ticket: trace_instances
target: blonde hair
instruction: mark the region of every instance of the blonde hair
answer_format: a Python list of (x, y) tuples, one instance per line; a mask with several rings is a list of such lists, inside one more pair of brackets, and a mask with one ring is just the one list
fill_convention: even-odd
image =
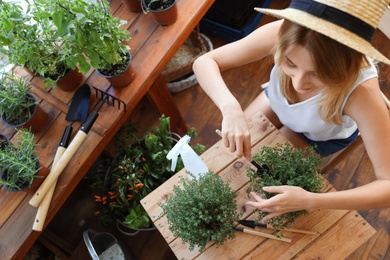
[(341, 125), (343, 121), (342, 114), (342, 106), (345, 98), (353, 84), (356, 80), (362, 68), (368, 65), (368, 61), (364, 55), (326, 36), (292, 22), (285, 20), (282, 25), (279, 32), (279, 38), (274, 59), (279, 71), (282, 92), (289, 102), (294, 102), (296, 96), (292, 84), (291, 78), (285, 74), (281, 68), (287, 54), (297, 46), (301, 46), (307, 49), (311, 55), (318, 78), (326, 86), (322, 91), (322, 96), (318, 103), (319, 116), (326, 122)]

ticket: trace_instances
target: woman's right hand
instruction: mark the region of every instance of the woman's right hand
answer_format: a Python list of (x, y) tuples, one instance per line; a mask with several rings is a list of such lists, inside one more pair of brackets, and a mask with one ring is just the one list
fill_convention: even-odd
[(248, 125), (245, 117), (243, 112), (239, 113), (230, 113), (223, 117), (222, 126), (222, 136), (225, 147), (229, 148), (230, 152), (235, 153), (238, 158), (243, 157), (247, 158), (250, 162), (252, 157), (251, 152), (251, 148), (250, 135)]

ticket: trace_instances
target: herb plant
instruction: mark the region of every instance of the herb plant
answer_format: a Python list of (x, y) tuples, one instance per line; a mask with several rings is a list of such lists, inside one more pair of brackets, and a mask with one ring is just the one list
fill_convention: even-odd
[(0, 149), (0, 171), (1, 175), (0, 182), (4, 188), (11, 190), (21, 190), (32, 185), (32, 184), (37, 177), (40, 169), (39, 166), (39, 159), (34, 154), (36, 145), (34, 142), (34, 134), (24, 128), (22, 128), (17, 130), (19, 137), (18, 141), (16, 145), (11, 144), (3, 149)]
[[(1, 13), (0, 20), (1, 31), (0, 32), (0, 49), (2, 53), (9, 57), (9, 62), (20, 66), (25, 66), (32, 72), (45, 77), (44, 82), (45, 86), (55, 86), (56, 82), (68, 73), (71, 69), (75, 69), (79, 58), (82, 54), (74, 52), (71, 45), (69, 45), (63, 35), (59, 33), (52, 20), (53, 14), (56, 14), (56, 10), (51, 9), (41, 0), (26, 0), (27, 4), (27, 8), (25, 12), (17, 3), (10, 3), (0, 0)], [(50, 9), (54, 12), (50, 14)]]
[(235, 237), (233, 228), (234, 223), (238, 221), (241, 215), (237, 211), (237, 205), (235, 199), (236, 196), (235, 191), (230, 188), (229, 183), (224, 183), (220, 176), (211, 171), (201, 176), (197, 179), (196, 178), (186, 179), (181, 176), (180, 183), (183, 187), (174, 186), (173, 192), (164, 203), (159, 203), (163, 210), (163, 214), (166, 214), (169, 226), (169, 230), (176, 236), (180, 237), (184, 243), (189, 243), (189, 249), (192, 251), (197, 245), (200, 251), (204, 250), (208, 242), (213, 241), (218, 245), (222, 245), (224, 241)]
[(2, 73), (2, 80), (0, 83), (0, 116), (8, 122), (17, 125), (24, 122), (31, 117), (34, 110), (34, 106), (37, 104), (34, 98), (29, 94), (31, 89), (31, 85), (26, 78), (20, 77), (16, 75), (13, 72), (8, 74), (6, 73)]
[[(107, 171), (101, 171), (94, 174), (94, 181), (92, 185), (94, 191), (97, 210), (96, 215), (102, 224), (108, 225), (118, 220), (125, 223), (131, 229), (146, 228), (153, 226), (152, 222), (140, 203), (143, 198), (168, 179), (178, 171), (184, 167), (182, 162), (179, 158), (175, 171), (171, 171), (171, 161), (166, 158), (166, 156), (173, 146), (175, 142), (174, 137), (170, 131), (170, 121), (169, 117), (161, 116), (159, 120), (159, 125), (152, 131), (147, 131), (142, 140), (138, 140), (135, 136), (135, 128), (131, 129), (129, 134), (123, 138), (133, 137), (135, 141), (128, 143), (130, 141), (119, 138), (117, 150), (121, 152), (115, 159), (109, 160), (105, 163), (108, 167)], [(202, 153), (205, 149), (203, 145), (197, 144), (193, 148), (198, 154)], [(192, 128), (187, 134), (193, 137), (197, 134)]]
[[(322, 160), (320, 156), (315, 152), (313, 148), (303, 149), (293, 148), (287, 141), (284, 145), (279, 144), (274, 147), (262, 147), (260, 151), (253, 155), (253, 163), (257, 169), (247, 168), (247, 174), (250, 179), (248, 193), (252, 191), (268, 199), (276, 195), (276, 194), (263, 191), (263, 186), (274, 186), (287, 185), (300, 187), (310, 192), (314, 192), (318, 193), (322, 191), (323, 187), (323, 179), (319, 173), (321, 168)], [(282, 229), (290, 227), (298, 216), (307, 214), (309, 212), (302, 210), (283, 214), (270, 220), (268, 224), (272, 225), (276, 230), (275, 234), (279, 234)], [(257, 209), (254, 211), (258, 213), (258, 221), (268, 214)]]
[(109, 3), (105, 0), (99, 0), (94, 4), (87, 0), (76, 0), (72, 1), (64, 0), (36, 0), (47, 3), (48, 8), (51, 4), (52, 12), (53, 22), (57, 28), (59, 33), (65, 37), (66, 41), (73, 49), (74, 53), (84, 54), (87, 58), (82, 55), (77, 55), (80, 71), (83, 73), (87, 73), (91, 66), (102, 72), (114, 69), (118, 66), (126, 63), (130, 58), (128, 54), (130, 48), (123, 42), (130, 39), (128, 31), (120, 27), (128, 22), (112, 16), (109, 11)]

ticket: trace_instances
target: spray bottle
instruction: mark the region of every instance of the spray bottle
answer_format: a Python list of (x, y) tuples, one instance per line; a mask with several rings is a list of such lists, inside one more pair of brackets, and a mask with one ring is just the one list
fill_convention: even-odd
[(183, 161), (184, 166), (186, 170), (191, 173), (197, 178), (200, 174), (204, 174), (208, 172), (208, 168), (201, 158), (199, 156), (189, 145), (190, 138), (187, 134), (180, 139), (167, 155), (166, 158), (172, 160), (171, 170), (174, 171), (176, 167), (178, 157), (179, 153)]

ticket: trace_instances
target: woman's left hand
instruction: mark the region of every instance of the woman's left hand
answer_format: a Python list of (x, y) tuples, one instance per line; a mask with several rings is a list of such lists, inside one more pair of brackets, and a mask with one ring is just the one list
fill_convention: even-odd
[(261, 222), (265, 223), (272, 218), (276, 217), (284, 213), (296, 211), (303, 210), (307, 208), (307, 201), (306, 199), (310, 193), (303, 189), (299, 187), (293, 186), (286, 186), (275, 186), (263, 187), (263, 190), (270, 193), (279, 193), (273, 197), (269, 199), (264, 199), (254, 192), (250, 193), (251, 197), (256, 201), (249, 201), (245, 204), (254, 207), (260, 210), (266, 212), (270, 213), (262, 219)]

